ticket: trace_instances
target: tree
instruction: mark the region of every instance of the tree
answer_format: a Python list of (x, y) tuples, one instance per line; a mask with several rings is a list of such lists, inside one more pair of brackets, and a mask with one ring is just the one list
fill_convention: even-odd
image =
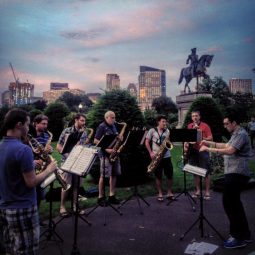
[(229, 88), (227, 84), (223, 79), (224, 78), (215, 76), (213, 79), (207, 78), (209, 79), (204, 79), (202, 84), (200, 84), (200, 89), (205, 92), (211, 93), (216, 102), (219, 106), (222, 111), (224, 111), (224, 109), (232, 103), (231, 96), (231, 92), (230, 94)]
[(155, 126), (157, 124), (156, 122), (157, 114), (156, 110), (152, 109), (147, 109), (144, 111), (144, 115), (146, 126), (148, 129)]
[(63, 102), (68, 106), (68, 108), (72, 111), (78, 112), (76, 111), (80, 110), (78, 109), (78, 105), (81, 104), (83, 105), (84, 109), (89, 109), (92, 105), (93, 104), (91, 100), (89, 99), (87, 95), (74, 95), (74, 94), (70, 92), (66, 92), (57, 100)]
[(126, 91), (124, 90), (113, 90), (115, 91), (107, 92), (101, 96), (96, 104), (93, 105), (87, 116), (87, 122), (89, 127), (96, 128), (104, 119), (104, 115), (106, 111), (110, 110), (115, 112), (117, 121), (120, 122), (126, 122), (129, 128), (136, 127), (143, 127), (145, 123), (141, 111), (138, 106), (137, 100)]
[(0, 108), (0, 140), (4, 134), (5, 136), (5, 130), (3, 130), (4, 118), (6, 114), (9, 110), (9, 107), (8, 106), (4, 106)]
[(55, 102), (48, 105), (45, 110), (44, 113), (49, 118), (48, 127), (49, 131), (53, 134), (53, 140), (56, 141), (57, 141), (65, 125), (64, 121), (64, 117), (68, 115), (70, 112), (70, 111), (67, 106), (67, 105), (61, 102)]
[(201, 116), (201, 120), (209, 125), (213, 134), (213, 139), (216, 141), (221, 141), (222, 135), (224, 132), (222, 118), (222, 114), (219, 108), (215, 102), (214, 99), (207, 97), (199, 97), (192, 103), (186, 115), (183, 126), (185, 129), (190, 121), (191, 123), (191, 112), (195, 110), (201, 111), (200, 112)]
[(173, 113), (177, 113), (178, 111), (176, 104), (174, 103), (170, 97), (162, 96), (159, 97), (154, 99), (152, 103), (152, 107), (155, 109), (158, 114), (162, 114), (167, 116), (168, 114)]
[[(98, 126), (104, 119), (104, 115), (106, 111), (110, 110), (115, 112), (117, 121), (127, 123), (126, 131), (124, 136), (124, 140), (130, 129), (134, 127), (144, 127), (145, 123), (143, 116), (138, 106), (137, 100), (126, 91), (124, 90), (116, 90), (106, 93), (100, 97), (96, 104), (93, 105), (92, 108), (87, 115), (87, 125), (95, 130)], [(146, 174), (147, 170), (146, 168), (149, 163), (149, 156), (144, 146), (140, 146), (138, 144), (130, 149), (128, 143), (120, 155), (122, 171), (122, 175), (118, 178), (117, 185), (122, 186), (132, 183), (135, 179), (137, 183), (144, 182), (148, 176)], [(96, 180), (99, 176), (99, 166), (95, 164), (90, 173)]]
[(44, 110), (47, 106), (47, 102), (44, 100), (40, 100), (36, 101), (33, 103), (32, 104), (34, 108), (40, 110), (40, 111), (44, 111)]

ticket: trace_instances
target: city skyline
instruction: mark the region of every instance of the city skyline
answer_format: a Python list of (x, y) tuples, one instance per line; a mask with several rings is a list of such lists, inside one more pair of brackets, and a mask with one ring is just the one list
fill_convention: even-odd
[[(192, 48), (197, 47), (197, 55), (214, 54), (211, 66), (206, 70), (211, 77), (222, 76), (227, 83), (231, 78), (250, 79), (254, 80), (255, 74), (251, 71), (255, 66), (254, 60), (255, 50), (255, 38), (254, 13), (255, 1), (244, 1), (234, 0), (230, 1), (216, 0), (195, 1), (181, 0), (177, 1), (161, 0), (156, 1), (150, 0), (76, 0), (72, 1), (26, 0), (21, 1), (15, 0), (10, 1), (0, 0), (0, 93), (8, 89), (9, 83), (14, 81), (9, 62), (13, 65), (16, 76), (22, 82), (29, 82), (35, 85), (35, 96), (42, 96), (42, 92), (49, 90), (51, 82), (68, 82), (71, 88), (77, 88), (89, 92), (99, 92), (106, 87), (106, 73), (115, 73), (119, 75), (121, 88), (127, 88), (129, 83), (138, 83), (139, 67), (143, 65), (161, 69), (166, 71), (166, 92), (175, 102), (175, 97), (185, 85), (178, 86), (178, 81), (181, 69), (186, 66), (186, 60)], [(195, 87), (193, 82), (192, 89)]]

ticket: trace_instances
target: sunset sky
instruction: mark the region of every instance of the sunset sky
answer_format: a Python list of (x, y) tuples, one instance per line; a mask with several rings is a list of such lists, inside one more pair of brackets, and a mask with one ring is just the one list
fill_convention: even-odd
[(255, 75), (252, 71), (255, 66), (255, 24), (254, 20), (255, 0), (117, 0), (0, 0), (0, 93), (7, 89), (10, 82), (14, 80), (9, 64), (11, 62), (20, 81), (35, 84), (35, 96), (42, 96), (42, 92), (48, 90), (50, 82), (68, 82), (70, 88), (79, 88), (88, 92), (101, 92), (106, 86), (106, 73), (116, 73), (120, 76), (121, 88), (126, 88), (129, 83), (138, 83), (139, 65), (145, 65), (165, 70), (167, 77), (167, 95), (174, 99), (184, 85), (178, 87), (178, 79), (182, 68), (186, 66), (186, 60), (191, 48), (197, 47), (197, 55), (214, 54), (211, 66), (207, 71), (211, 78), (221, 75), (226, 82), (231, 78), (246, 78), (255, 79)]

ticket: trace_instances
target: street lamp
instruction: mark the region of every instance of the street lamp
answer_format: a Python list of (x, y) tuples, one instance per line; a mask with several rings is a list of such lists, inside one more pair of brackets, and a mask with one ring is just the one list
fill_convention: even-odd
[(81, 112), (83, 107), (84, 106), (80, 103), (78, 106), (79, 110), (79, 112)]

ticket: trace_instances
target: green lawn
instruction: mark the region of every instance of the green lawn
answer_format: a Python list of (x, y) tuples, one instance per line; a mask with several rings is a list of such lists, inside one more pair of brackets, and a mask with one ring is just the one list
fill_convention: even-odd
[[(183, 190), (184, 178), (182, 167), (182, 158), (181, 160), (182, 153), (181, 146), (176, 145), (171, 152), (172, 154), (172, 161), (174, 169), (174, 173), (173, 188), (174, 193), (177, 193)], [(157, 194), (154, 179), (152, 178), (148, 183), (138, 186), (139, 193), (144, 197), (156, 195)], [(122, 200), (126, 199), (129, 195), (131, 195), (133, 191), (133, 186), (128, 188), (116, 188), (116, 194), (119, 199)], [(40, 215), (42, 219), (48, 218), (49, 212), (49, 203), (43, 200), (40, 207)], [(84, 180), (84, 184), (83, 185), (86, 191), (91, 188), (98, 186), (94, 184), (92, 177), (89, 174)], [(85, 208), (91, 207), (96, 204), (98, 198), (94, 197), (95, 198), (89, 198), (85, 201), (80, 203)], [(192, 190), (194, 186), (193, 181), (193, 175), (186, 173), (186, 179), (187, 189)], [(60, 201), (53, 201), (53, 218), (57, 215), (59, 211), (59, 207)], [(53, 156), (59, 163), (61, 159), (61, 155), (54, 150)], [(255, 175), (255, 161), (251, 160), (249, 164), (252, 171)], [(213, 174), (211, 180), (213, 181), (214, 179), (219, 177), (222, 173), (216, 173), (218, 174)], [(55, 181), (54, 184), (54, 188), (61, 186)], [(70, 201), (67, 201), (66, 207), (69, 208), (70, 206)], [(164, 186), (163, 186), (166, 192), (166, 181), (164, 178)], [(53, 147), (55, 148), (56, 143), (52, 143)], [(108, 188), (106, 188), (106, 192), (108, 192)], [(46, 188), (47, 193), (48, 188)]]

